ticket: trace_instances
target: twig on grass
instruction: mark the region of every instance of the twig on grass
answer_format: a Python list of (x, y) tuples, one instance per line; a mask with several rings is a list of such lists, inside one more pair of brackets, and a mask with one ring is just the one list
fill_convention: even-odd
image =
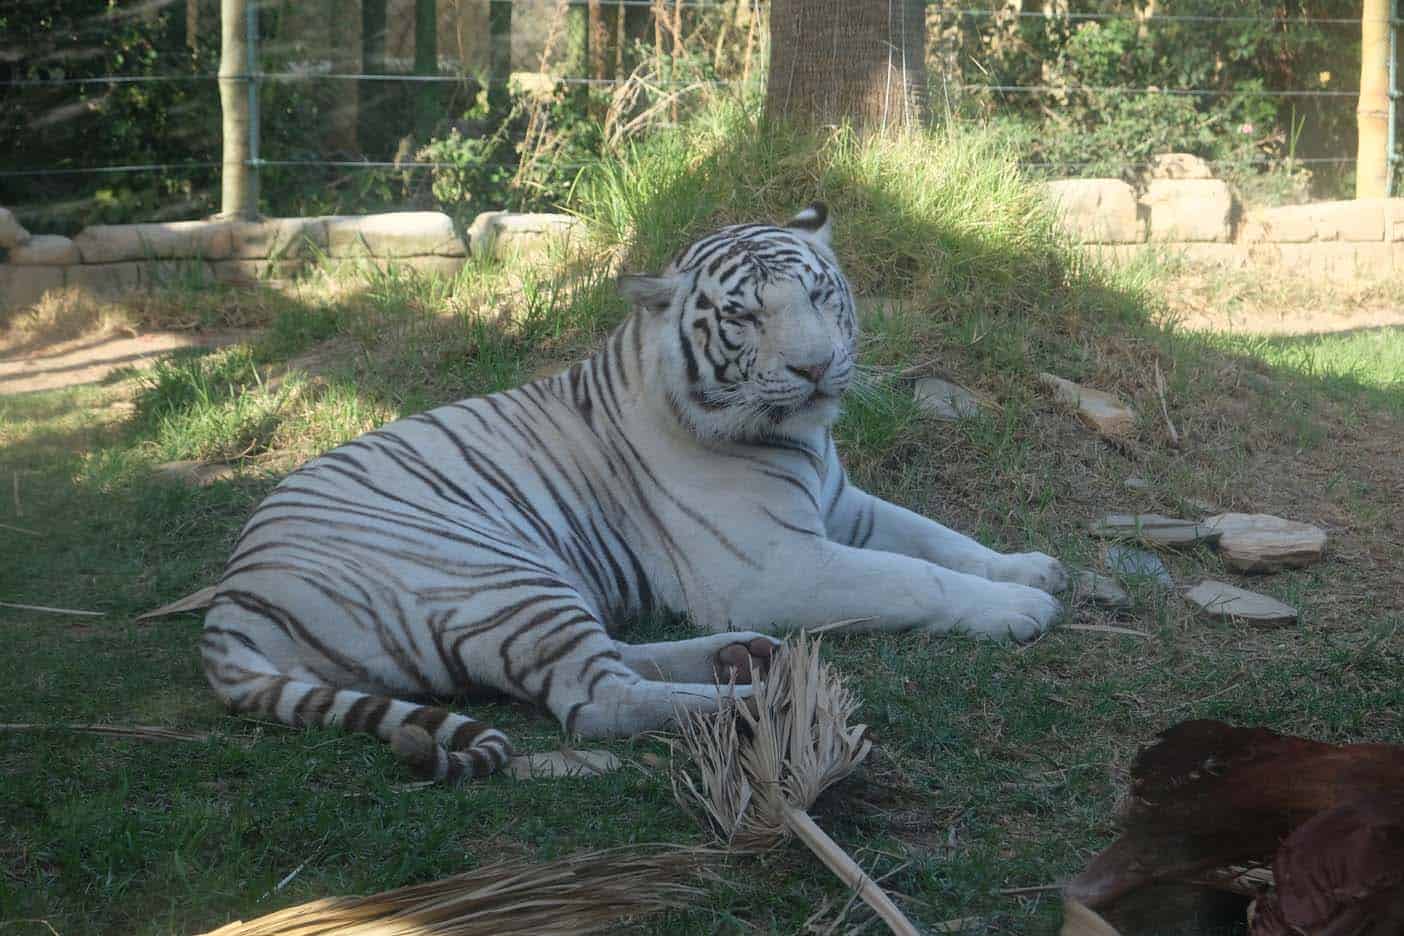
[(1178, 449), (1181, 445), (1180, 437), (1169, 415), (1164, 378), (1157, 359), (1154, 365), (1155, 384), (1163, 416), (1167, 426), (1171, 447)]
[(43, 536), (39, 532), (8, 524), (0, 523), (0, 528), (5, 530), (33, 536)]
[(138, 740), (203, 742), (209, 740), (210, 735), (206, 733), (185, 731), (154, 726), (137, 725), (133, 726), (81, 724), (0, 723), (0, 732), (42, 731), (51, 730), (71, 731)]
[(1088, 632), (1117, 634), (1148, 638), (1153, 636), (1145, 632), (1133, 629), (1111, 625), (1087, 624), (1069, 624), (1063, 626), (1068, 630)]
[(0, 607), (22, 610), (34, 611), (74, 616), (95, 617), (105, 617), (105, 612), (99, 612), (62, 608), (14, 603), (0, 601)]

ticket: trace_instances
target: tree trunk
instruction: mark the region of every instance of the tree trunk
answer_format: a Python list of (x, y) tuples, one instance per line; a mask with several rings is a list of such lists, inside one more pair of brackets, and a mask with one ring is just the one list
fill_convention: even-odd
[(587, 42), (589, 65), (589, 77), (596, 80), (608, 78), (609, 32), (606, 25), (601, 0), (588, 0), (588, 9)]
[[(359, 136), (362, 152), (379, 159), (385, 158), (387, 136), (384, 124), (389, 83), (384, 81), (363, 81), (359, 115)], [(381, 75), (386, 73), (387, 0), (361, 0), (361, 73), (368, 75)]]
[(882, 132), (918, 123), (924, 114), (926, 92), (925, 51), (925, 6), (922, 0), (895, 0), (886, 4), (872, 0), (773, 0), (770, 12), (770, 64), (766, 100), (766, 116), (819, 126), (849, 123), (861, 132)]
[(1356, 198), (1377, 198), (1385, 196), (1388, 185), (1389, 164), (1388, 156), (1389, 104), (1388, 72), (1390, 0), (1365, 0), (1362, 18), (1361, 76), (1357, 111), (1358, 137)]
[[(360, 28), (361, 24), (356, 0), (325, 0), (326, 20), (328, 27), (326, 50), (334, 73), (341, 74), (354, 74), (362, 71)], [(335, 98), (326, 115), (325, 145), (327, 154), (347, 159), (358, 151), (360, 112), (362, 93), (361, 81), (353, 80), (338, 80), (330, 84)]]
[(512, 69), (512, 3), (508, 0), (489, 0), (490, 66), (489, 100), (495, 113), (504, 111), (509, 98), (508, 85)]
[(258, 194), (257, 177), (252, 164), (256, 142), (256, 130), (251, 75), (253, 70), (248, 41), (251, 10), (246, 0), (221, 0), (221, 56), (219, 70), (219, 83), (222, 114), (222, 217), (252, 219), (258, 216)]
[[(438, 21), (437, 0), (415, 0), (415, 44), (414, 71), (416, 75), (438, 76)], [(415, 121), (416, 143), (422, 143), (428, 139), (435, 123), (441, 115), (440, 96), (441, 85), (431, 82), (417, 84), (414, 94), (416, 117)]]

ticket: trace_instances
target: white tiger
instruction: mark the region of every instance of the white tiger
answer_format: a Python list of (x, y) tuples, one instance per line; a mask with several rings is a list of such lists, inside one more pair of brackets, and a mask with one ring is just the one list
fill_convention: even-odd
[[(338, 725), (389, 740), (421, 772), (445, 780), (484, 775), (503, 765), (511, 750), (505, 736), (476, 719), (411, 700), (489, 690), (537, 703), (581, 737), (626, 735), (664, 726), (679, 709), (715, 710), (718, 672), (746, 681), (777, 645), (769, 633), (845, 621), (847, 631), (916, 630), (1026, 639), (1051, 626), (1061, 608), (1050, 594), (1066, 584), (1062, 566), (1042, 553), (1003, 555), (848, 483), (829, 430), (854, 371), (857, 329), (853, 296), (831, 249), (828, 211), (815, 203), (782, 227), (754, 223), (723, 228), (685, 247), (659, 276), (622, 276), (621, 290), (637, 307), (598, 353), (555, 376), (397, 421), (318, 457), (287, 477), (257, 508), (239, 537), (205, 622), (201, 648), (208, 681), (228, 707), (292, 725)], [(656, 607), (687, 613), (708, 636), (657, 644), (628, 644), (611, 635), (616, 628)]]

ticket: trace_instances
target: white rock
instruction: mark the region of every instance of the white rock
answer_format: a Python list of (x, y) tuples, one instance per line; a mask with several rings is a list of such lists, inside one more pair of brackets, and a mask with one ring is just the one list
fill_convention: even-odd
[(17, 265), (34, 265), (57, 266), (80, 262), (78, 251), (70, 238), (54, 235), (34, 235), (21, 245), (11, 248), (8, 259), (10, 263)]
[(1209, 179), (1155, 179), (1150, 182), (1142, 201), (1150, 211), (1150, 240), (1155, 241), (1196, 242), (1226, 242), (1232, 239), (1231, 220), (1233, 205), (1233, 193), (1223, 181)]
[(27, 230), (21, 226), (8, 209), (0, 207), (0, 249), (11, 249), (27, 241), (30, 236)]
[(1048, 373), (1039, 374), (1039, 381), (1053, 390), (1055, 400), (1065, 405), (1075, 408), (1080, 418), (1087, 424), (1104, 435), (1117, 436), (1125, 435), (1135, 428), (1135, 411), (1113, 394), (1085, 387)]
[(1117, 244), (1143, 242), (1146, 238), (1145, 226), (1139, 215), (1139, 210), (1134, 190), (1124, 181), (1117, 179), (1067, 179), (1045, 182), (1045, 189), (1056, 204), (1063, 227), (1081, 243)]
[(1229, 567), (1244, 572), (1269, 572), (1291, 567), (1300, 567), (1322, 559), (1328, 537), (1324, 530), (1311, 525), (1264, 514), (1224, 513), (1205, 520), (1206, 527), (1221, 533), (1216, 547)]
[(492, 256), (498, 259), (506, 259), (513, 256), (534, 255), (545, 251), (550, 244), (568, 239), (576, 234), (582, 226), (580, 219), (572, 215), (557, 213), (516, 213), (499, 211), (481, 213), (470, 226), (468, 232), (472, 253), (476, 256)]
[(928, 377), (917, 381), (914, 390), (915, 400), (927, 414), (943, 420), (956, 420), (980, 414), (982, 406), (980, 399), (967, 389), (959, 385), (934, 377)]
[(26, 308), (35, 304), (48, 292), (64, 287), (66, 268), (51, 266), (17, 266), (9, 264), (0, 264), (0, 324), (4, 323), (6, 312)]
[(1296, 609), (1273, 598), (1252, 592), (1224, 583), (1211, 580), (1205, 580), (1185, 592), (1185, 597), (1208, 616), (1221, 619), (1239, 619), (1262, 624), (1288, 623), (1296, 621), (1299, 613)]
[(1130, 596), (1113, 578), (1088, 570), (1083, 570), (1075, 574), (1073, 582), (1073, 593), (1076, 598), (1085, 598), (1098, 605), (1112, 609), (1128, 609), (1132, 604)]
[(369, 256), (385, 258), (420, 256), (465, 256), (467, 252), (463, 242), (454, 230), (451, 218), (440, 212), (421, 211), (417, 212), (399, 212), (365, 216), (338, 216), (325, 219), (330, 254), (334, 257), (356, 257)]
[(235, 259), (293, 259), (316, 256), (328, 250), (327, 226), (323, 218), (271, 218), (247, 222), (230, 222), (230, 231), (232, 246), (231, 256)]
[(1146, 179), (1213, 179), (1213, 173), (1209, 163), (1197, 156), (1185, 153), (1166, 153), (1152, 157), (1150, 164), (1144, 175)]
[(85, 264), (109, 264), (124, 261), (141, 261), (153, 259), (193, 259), (216, 260), (227, 259), (232, 252), (231, 221), (182, 221), (123, 225), (95, 225), (80, 231), (73, 239)]

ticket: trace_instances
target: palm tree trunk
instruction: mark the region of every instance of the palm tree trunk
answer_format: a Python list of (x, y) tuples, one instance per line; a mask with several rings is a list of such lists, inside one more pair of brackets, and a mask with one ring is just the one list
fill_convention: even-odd
[(861, 132), (882, 132), (903, 128), (919, 121), (924, 115), (926, 83), (925, 58), (925, 9), (922, 0), (891, 0), (886, 4), (873, 0), (773, 0), (770, 15), (771, 52), (766, 102), (766, 116), (819, 126), (849, 123)]

